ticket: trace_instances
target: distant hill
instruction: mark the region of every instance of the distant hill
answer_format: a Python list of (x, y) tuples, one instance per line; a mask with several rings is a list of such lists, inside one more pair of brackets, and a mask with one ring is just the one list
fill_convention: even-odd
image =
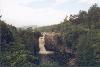
[(21, 29), (25, 29), (30, 28), (34, 29), (38, 27), (37, 25), (31, 25), (27, 26), (20, 27)]
[(61, 24), (62, 23), (58, 24), (48, 26), (44, 26), (35, 28), (37, 30), (41, 32), (57, 32), (61, 29), (58, 30), (58, 27), (59, 29)]

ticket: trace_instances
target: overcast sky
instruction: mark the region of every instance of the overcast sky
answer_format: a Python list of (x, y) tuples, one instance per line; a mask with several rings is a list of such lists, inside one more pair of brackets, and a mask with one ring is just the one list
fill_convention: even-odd
[(57, 24), (61, 22), (65, 17), (66, 15), (75, 14), (79, 12), (79, 10), (87, 10), (92, 4), (97, 3), (100, 7), (100, 0), (0, 0), (0, 12), (2, 15), (3, 16), (2, 19), (5, 20), (6, 23), (11, 24), (17, 27), (32, 25), (36, 25), (40, 26), (47, 25)]

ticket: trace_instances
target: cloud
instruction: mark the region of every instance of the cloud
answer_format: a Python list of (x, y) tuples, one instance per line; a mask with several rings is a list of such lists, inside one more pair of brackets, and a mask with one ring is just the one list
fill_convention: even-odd
[(54, 2), (55, 5), (60, 5), (70, 1), (71, 0), (55, 0), (55, 4)]
[(100, 0), (79, 0), (79, 3), (84, 3), (90, 5), (94, 4), (95, 3), (100, 4)]
[(33, 2), (42, 2), (46, 0), (17, 0), (18, 4), (25, 5), (27, 5)]
[[(55, 9), (51, 7), (42, 8), (34, 9), (33, 8), (20, 5), (19, 6), (18, 0), (2, 0), (1, 4), (2, 6), (1, 7), (3, 18), (7, 23), (14, 25), (18, 27), (20, 26), (33, 25), (40, 25), (38, 26), (48, 25), (60, 23), (60, 20), (61, 22), (64, 18), (66, 14), (66, 12), (64, 11)], [(34, 0), (29, 0), (29, 2), (33, 1)]]
[(56, 2), (57, 3), (61, 4), (66, 2), (66, 0), (55, 0)]

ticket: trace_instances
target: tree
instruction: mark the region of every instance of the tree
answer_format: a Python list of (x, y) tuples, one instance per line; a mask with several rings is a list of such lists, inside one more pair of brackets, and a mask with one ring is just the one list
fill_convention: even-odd
[(91, 7), (90, 8), (88, 11), (88, 22), (89, 24), (87, 25), (91, 26), (91, 25), (95, 27), (98, 25), (100, 25), (100, 7), (97, 6), (99, 5), (95, 4)]
[(96, 53), (94, 48), (93, 47), (93, 42), (91, 37), (94, 37), (90, 35), (92, 34), (88, 32), (87, 34), (82, 35), (79, 39), (79, 44), (77, 46), (77, 50), (78, 62), (79, 60), (78, 65), (81, 66), (94, 66), (96, 64), (95, 53)]

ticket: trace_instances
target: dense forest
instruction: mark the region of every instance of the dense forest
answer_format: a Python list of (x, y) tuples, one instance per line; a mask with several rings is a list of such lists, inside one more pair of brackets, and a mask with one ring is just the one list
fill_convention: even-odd
[[(75, 62), (74, 66), (100, 66), (100, 8), (97, 4), (93, 4), (87, 11), (80, 10), (78, 14), (74, 15), (70, 15), (70, 17), (65, 17), (64, 21), (59, 24), (48, 26), (41, 27), (34, 29), (34, 30), (30, 27), (26, 29), (17, 28), (14, 26), (8, 24), (0, 19), (0, 63), (1, 67), (59, 67), (64, 66), (66, 67), (70, 65), (71, 64), (66, 63), (69, 59), (68, 60), (68, 56), (74, 56), (75, 60)], [(58, 49), (52, 50), (55, 51), (54, 57), (55, 61), (51, 62), (43, 63), (40, 62), (39, 51), (40, 50), (38, 44), (39, 43), (38, 40), (41, 35), (41, 32), (53, 32), (60, 33), (61, 35), (57, 37), (58, 41), (58, 43), (54, 46)], [(69, 55), (71, 54), (66, 53), (65, 48), (68, 48), (72, 50), (73, 52), (73, 54)], [(61, 43), (61, 45), (59, 46), (57, 45)], [(47, 46), (49, 50), (50, 47)], [(60, 47), (63, 46), (62, 48)], [(52, 46), (51, 49), (53, 48)]]

